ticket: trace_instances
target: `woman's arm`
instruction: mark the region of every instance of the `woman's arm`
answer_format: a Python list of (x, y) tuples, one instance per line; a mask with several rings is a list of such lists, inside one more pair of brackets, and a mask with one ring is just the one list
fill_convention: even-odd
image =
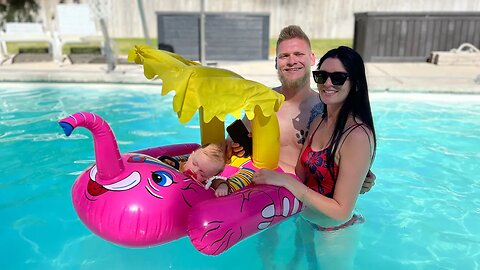
[[(372, 153), (372, 149), (369, 142), (369, 136), (363, 129), (359, 128), (351, 132), (343, 144), (340, 150), (340, 157), (337, 163), (339, 166), (339, 172), (334, 194), (332, 199), (312, 190), (296, 179), (288, 175), (264, 169), (257, 172), (253, 177), (253, 181), (258, 184), (267, 184), (285, 187), (297, 198), (300, 200), (311, 210), (317, 211), (335, 220), (345, 220), (351, 215), (362, 184), (369, 169)], [(303, 169), (297, 164), (298, 173), (303, 176)]]

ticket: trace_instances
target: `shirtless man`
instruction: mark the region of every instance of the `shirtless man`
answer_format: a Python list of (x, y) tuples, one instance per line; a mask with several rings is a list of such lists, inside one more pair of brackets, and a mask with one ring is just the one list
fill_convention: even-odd
[[(314, 54), (311, 50), (309, 39), (301, 29), (297, 26), (288, 26), (282, 30), (278, 39), (276, 47), (276, 54), (275, 65), (281, 85), (273, 89), (285, 96), (285, 101), (277, 113), (280, 131), (280, 153), (279, 166), (285, 171), (291, 173), (295, 173), (295, 168), (302, 145), (305, 140), (309, 126), (313, 119), (322, 112), (323, 105), (319, 97), (318, 93), (310, 88), (311, 66), (315, 64), (315, 58)], [(233, 154), (239, 156), (244, 156), (243, 148), (235, 143), (231, 143)], [(250, 122), (244, 117), (244, 123), (250, 131), (251, 126)]]
[[(311, 49), (310, 41), (308, 37), (299, 26), (291, 25), (282, 29), (276, 44), (276, 53), (275, 66), (281, 86), (273, 89), (285, 96), (285, 101), (276, 114), (278, 119), (280, 132), (280, 149), (279, 166), (285, 171), (294, 174), (297, 160), (312, 120), (323, 112), (323, 104), (320, 99), (318, 93), (310, 87), (311, 68), (315, 63), (315, 56)], [(369, 191), (374, 184), (375, 176), (369, 173), (364, 183), (361, 193)], [(243, 148), (235, 143), (230, 143), (234, 155), (243, 156)], [(250, 129), (250, 122), (244, 117), (244, 124)]]
[[(273, 89), (285, 96), (285, 101), (276, 114), (279, 122), (280, 136), (280, 149), (279, 166), (285, 171), (294, 174), (297, 161), (303, 144), (307, 136), (307, 132), (311, 123), (314, 118), (323, 112), (323, 104), (320, 99), (318, 93), (310, 87), (311, 68), (315, 63), (315, 56), (311, 49), (310, 41), (308, 37), (299, 26), (291, 25), (281, 30), (276, 45), (276, 51), (275, 66), (281, 86)], [(259, 250), (265, 269), (273, 269), (273, 249), (277, 244), (277, 231), (274, 227), (259, 235), (260, 240)], [(369, 172), (361, 190), (362, 194), (369, 191), (374, 184), (375, 176)], [(234, 142), (230, 144), (233, 154), (243, 156), (243, 148)], [(250, 129), (250, 122), (244, 118), (245, 125)]]

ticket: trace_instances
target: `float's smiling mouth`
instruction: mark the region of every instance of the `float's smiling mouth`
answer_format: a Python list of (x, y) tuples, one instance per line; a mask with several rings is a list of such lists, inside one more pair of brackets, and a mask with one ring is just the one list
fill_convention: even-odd
[(101, 185), (91, 179), (88, 181), (87, 190), (88, 194), (89, 194), (92, 196), (98, 196), (108, 191), (109, 190), (105, 188)]
[(88, 193), (93, 196), (97, 196), (102, 194), (110, 190), (115, 191), (121, 191), (130, 189), (136, 186), (141, 181), (141, 177), (139, 172), (135, 171), (123, 179), (111, 184), (107, 185), (101, 185), (95, 181), (97, 173), (97, 166), (95, 165), (90, 171), (90, 181), (88, 182), (87, 189)]

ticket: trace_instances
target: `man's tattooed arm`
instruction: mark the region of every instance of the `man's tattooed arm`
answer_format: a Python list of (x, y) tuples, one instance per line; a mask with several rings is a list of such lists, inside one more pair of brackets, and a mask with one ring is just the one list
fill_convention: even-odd
[(309, 120), (307, 124), (307, 130), (309, 129), (311, 124), (315, 118), (319, 115), (323, 113), (323, 109), (324, 105), (322, 102), (319, 102), (311, 109), (310, 114)]

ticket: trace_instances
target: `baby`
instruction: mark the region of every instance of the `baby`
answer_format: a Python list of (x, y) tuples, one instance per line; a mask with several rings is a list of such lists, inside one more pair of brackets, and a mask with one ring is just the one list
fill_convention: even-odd
[(185, 159), (176, 160), (172, 157), (166, 156), (159, 157), (160, 160), (176, 168), (187, 176), (192, 178), (201, 183), (206, 184), (207, 188), (211, 186), (215, 191), (215, 196), (226, 196), (229, 192), (229, 188), (225, 179), (219, 176), (215, 177), (224, 170), (226, 162), (225, 150), (223, 145), (217, 144), (206, 144), (191, 153), (186, 161)]

